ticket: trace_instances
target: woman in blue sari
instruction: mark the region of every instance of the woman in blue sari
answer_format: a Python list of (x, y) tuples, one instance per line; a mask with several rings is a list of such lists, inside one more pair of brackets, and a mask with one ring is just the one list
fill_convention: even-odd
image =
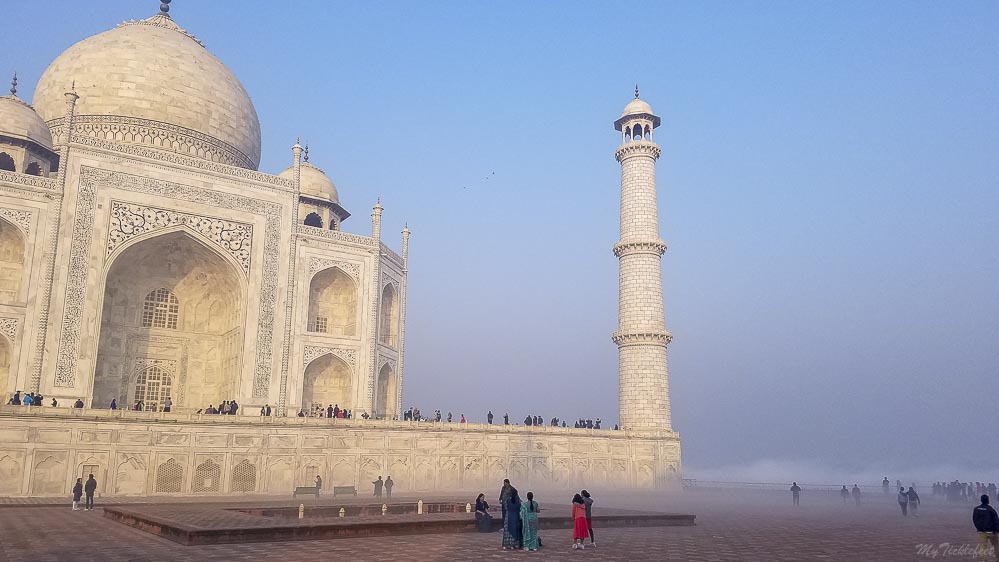
[(529, 551), (536, 551), (540, 545), (538, 532), (539, 526), (539, 507), (538, 503), (534, 501), (534, 496), (533, 492), (528, 492), (526, 497), (527, 501), (521, 504), (521, 516), (523, 531), (523, 547)]
[(489, 506), (485, 499), (484, 494), (480, 493), (476, 499), (475, 514), (477, 526), (479, 532), (492, 532), (492, 516), (488, 512)]
[(523, 547), (523, 534), (521, 522), (521, 509), (522, 503), (516, 488), (511, 488), (506, 503), (506, 513), (504, 519), (502, 546), (503, 550), (510, 549), (519, 549)]

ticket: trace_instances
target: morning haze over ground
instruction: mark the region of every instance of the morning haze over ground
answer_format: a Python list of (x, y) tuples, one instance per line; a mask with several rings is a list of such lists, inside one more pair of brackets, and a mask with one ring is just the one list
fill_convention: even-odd
[[(999, 313), (999, 195), (995, 157), (999, 144), (997, 6), (992, 3), (681, 4), (630, 3), (627, 8), (611, 3), (564, 4), (380, 3), (183, 2), (183, 21), (241, 78), (263, 120), (263, 170), (275, 174), (289, 165), (287, 148), (299, 134), (324, 161), (348, 208), (358, 209), (351, 228), (363, 231), (372, 199), (391, 201), (384, 231), (414, 230), (408, 305), (406, 407), (449, 410), (482, 422), (488, 409), (521, 422), (526, 414), (617, 421), (617, 351), (609, 336), (616, 326), (616, 259), (609, 250), (617, 238), (618, 168), (611, 156), (617, 138), (609, 126), (636, 81), (664, 120), (656, 138), (664, 150), (658, 169), (662, 237), (670, 246), (664, 260), (666, 321), (675, 338), (669, 350), (673, 425), (683, 435), (685, 476), (742, 479), (876, 480), (885, 472), (920, 481), (974, 476), (995, 463), (981, 452), (980, 412), (989, 412), (997, 396), (995, 319)], [(10, 25), (0, 38), (0, 71), (17, 71), (22, 91), (31, 92), (41, 72), (67, 45), (137, 14), (131, 1), (49, 2), (44, 25)], [(8, 21), (38, 21), (35, 4), (15, 3), (5, 7)]]

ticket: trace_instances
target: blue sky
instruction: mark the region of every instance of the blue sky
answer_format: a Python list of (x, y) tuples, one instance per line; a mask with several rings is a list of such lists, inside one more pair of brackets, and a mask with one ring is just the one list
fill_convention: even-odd
[[(343, 205), (354, 214), (344, 230), (368, 233), (370, 208), (379, 195), (385, 208), (383, 233), (395, 248), (406, 220), (413, 230), (408, 308), (405, 404), (483, 419), (486, 409), (521, 420), (526, 415), (617, 418), (617, 352), (609, 337), (617, 323), (617, 263), (611, 251), (618, 229), (619, 168), (612, 157), (619, 138), (611, 127), (636, 84), (664, 121), (656, 137), (664, 149), (658, 172), (662, 237), (669, 243), (664, 269), (674, 424), (683, 436), (687, 469), (741, 465), (774, 459), (859, 470), (947, 464), (975, 469), (991, 466), (986, 440), (999, 396), (999, 218), (999, 5), (994, 2), (431, 2), (255, 2), (175, 0), (170, 13), (238, 75), (257, 106), (264, 137), (261, 170), (276, 173), (288, 165), (295, 136), (310, 142), (312, 159), (337, 182)], [(0, 43), (0, 73), (17, 70), (25, 98), (48, 63), (72, 43), (126, 20), (154, 14), (157, 1), (11, 3)]]

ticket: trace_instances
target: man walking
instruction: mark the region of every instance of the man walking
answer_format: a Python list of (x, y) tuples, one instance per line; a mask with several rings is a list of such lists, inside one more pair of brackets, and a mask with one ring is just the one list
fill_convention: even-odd
[(918, 510), (917, 510), (920, 500), (918, 495), (913, 486), (910, 486), (908, 491), (906, 493), (908, 499), (908, 503), (909, 509), (913, 517), (918, 517)]
[(908, 507), (909, 499), (904, 487), (900, 487), (898, 493), (897, 500), (900, 506), (903, 516), (906, 517), (908, 516)]
[(487, 423), (491, 425), (493, 422), (494, 416), (490, 409), (487, 414)]
[(792, 493), (793, 505), (795, 506), (799, 506), (799, 497), (801, 489), (794, 481), (789, 489)]
[(85, 497), (86, 495), (85, 511), (93, 510), (94, 500), (94, 495), (97, 488), (97, 482), (95, 479), (93, 474), (91, 473), (84, 487)]
[(845, 485), (843, 485), (841, 491), (840, 489), (840, 493), (843, 504), (846, 504), (850, 494)]
[(321, 491), (323, 482), (321, 476), (317, 474), (315, 481), (315, 485), (317, 492), (317, 498)]
[(857, 507), (861, 506), (861, 491), (856, 483), (852, 489), (852, 495), (855, 501)]
[(882, 484), (883, 493), (887, 496), (889, 493), (889, 489), (890, 483), (886, 475), (883, 479)]
[(373, 482), (374, 486), (374, 496), (380, 498), (382, 495), (382, 491), (384, 483), (381, 476), (379, 475), (377, 480)]
[(975, 508), (973, 512), (973, 522), (979, 535), (979, 543), (978, 550), (980, 551), (982, 561), (986, 559), (989, 543), (998, 557), (999, 555), (999, 516), (993, 507), (989, 505), (989, 495), (980, 496), (981, 504)]
[(387, 498), (392, 498), (392, 489), (394, 485), (394, 481), (392, 480), (390, 474), (385, 481), (384, 486)]

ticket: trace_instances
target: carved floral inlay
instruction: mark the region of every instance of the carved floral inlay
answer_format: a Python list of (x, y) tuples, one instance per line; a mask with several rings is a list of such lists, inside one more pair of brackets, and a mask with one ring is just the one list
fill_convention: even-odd
[(138, 235), (169, 227), (184, 226), (191, 228), (219, 245), (239, 263), (245, 273), (249, 273), (250, 267), (253, 226), (249, 224), (148, 206), (111, 201), (110, 224), (105, 257), (109, 257), (121, 244)]
[(318, 346), (306, 345), (304, 348), (304, 356), (303, 365), (306, 366), (314, 360), (324, 355), (331, 354), (345, 361), (352, 369), (355, 368), (357, 359), (357, 350), (350, 348)]

